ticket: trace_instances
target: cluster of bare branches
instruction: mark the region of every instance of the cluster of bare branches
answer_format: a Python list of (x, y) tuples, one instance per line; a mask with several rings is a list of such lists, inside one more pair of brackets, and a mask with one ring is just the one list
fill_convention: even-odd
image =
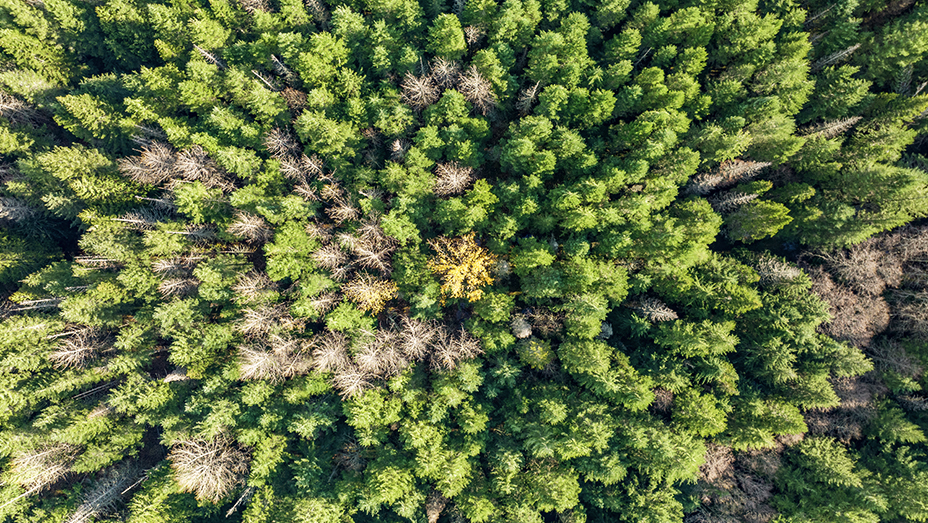
[(772, 163), (766, 162), (731, 160), (722, 163), (718, 168), (712, 171), (697, 174), (689, 181), (685, 189), (686, 194), (703, 195), (741, 183), (752, 180), (761, 174)]
[(248, 243), (261, 244), (269, 242), (273, 235), (273, 230), (262, 217), (254, 214), (242, 211), (237, 211), (234, 220), (227, 229), (228, 233), (245, 238)]
[(110, 333), (93, 328), (85, 328), (70, 332), (67, 337), (63, 337), (56, 348), (48, 356), (50, 361), (58, 368), (76, 368), (81, 369), (85, 368), (100, 355), (110, 349), (114, 340)]
[(834, 281), (831, 276), (820, 268), (814, 268), (809, 271), (813, 284), (812, 291), (826, 301), (830, 305), (831, 321), (819, 327), (821, 331), (837, 339), (849, 342), (859, 347), (866, 347), (876, 335), (880, 334), (890, 323), (890, 308), (881, 296), (859, 295), (846, 285)]
[(65, 443), (52, 443), (21, 452), (13, 458), (9, 465), (8, 471), (11, 482), (15, 483), (26, 489), (26, 495), (31, 495), (41, 491), (53, 485), (67, 476), (71, 470), (71, 466), (80, 451), (79, 447)]
[(69, 518), (66, 523), (90, 523), (113, 511), (117, 507), (126, 491), (130, 490), (142, 474), (135, 462), (124, 462), (107, 470), (102, 476), (84, 496), (81, 504)]
[(645, 318), (653, 322), (657, 322), (670, 321), (678, 319), (678, 314), (656, 297), (649, 296), (645, 296), (634, 302), (630, 302), (628, 306), (639, 313)]
[(360, 309), (377, 314), (382, 311), (387, 301), (395, 297), (397, 293), (397, 287), (395, 283), (388, 279), (377, 278), (366, 272), (359, 272), (354, 278), (344, 285), (343, 290), (345, 297), (356, 303)]
[(34, 218), (37, 212), (35, 208), (32, 207), (22, 200), (10, 197), (0, 197), (0, 224), (6, 221), (18, 223), (22, 223)]
[(306, 374), (312, 369), (312, 365), (306, 340), (274, 334), (265, 339), (252, 341), (239, 346), (238, 351), (240, 375), (242, 379), (251, 380), (259, 379), (277, 383), (292, 377)]
[(523, 117), (531, 111), (532, 106), (536, 99), (540, 88), (540, 82), (537, 82), (533, 85), (525, 88), (521, 90), (515, 103), (515, 107)]
[(37, 110), (25, 102), (7, 93), (0, 91), (0, 116), (6, 119), (13, 124), (37, 126), (47, 121), (46, 117)]
[(431, 368), (438, 370), (450, 370), (455, 368), (459, 361), (472, 358), (482, 353), (479, 341), (462, 329), (455, 332), (435, 322), (426, 322), (404, 317), (399, 327), (379, 330), (369, 336), (356, 347), (351, 347), (348, 339), (342, 333), (327, 331), (313, 338), (313, 364), (318, 371), (333, 373), (333, 385), (346, 397), (352, 397), (373, 386), (374, 382), (397, 375), (414, 362), (427, 361)]
[[(705, 463), (701, 468), (695, 491), (701, 503), (700, 508), (685, 519), (686, 523), (767, 523), (775, 518), (778, 513), (768, 504), (774, 492), (773, 477), (780, 464), (779, 454), (771, 449), (740, 454), (736, 457), (729, 448), (715, 444), (708, 444)], [(782, 449), (781, 443), (777, 446)]]
[(144, 231), (155, 230), (158, 224), (163, 222), (171, 218), (174, 210), (163, 205), (153, 205), (139, 208), (128, 212), (117, 218), (112, 218), (112, 220), (123, 224), (125, 228), (138, 231)]
[(235, 444), (229, 437), (221, 435), (212, 439), (193, 439), (179, 442), (173, 446), (168, 458), (174, 471), (175, 479), (183, 492), (194, 493), (198, 499), (215, 503), (219, 502), (241, 484), (248, 469), (248, 455)]
[(716, 212), (723, 214), (733, 212), (742, 206), (758, 198), (759, 194), (745, 193), (738, 191), (728, 191), (709, 198), (708, 201)]
[(185, 297), (196, 291), (200, 282), (193, 276), (193, 272), (197, 265), (205, 257), (201, 256), (184, 256), (182, 257), (160, 259), (154, 262), (153, 271), (164, 278), (159, 285), (159, 291), (164, 297), (174, 296)]
[(165, 188), (171, 189), (180, 183), (198, 181), (211, 188), (219, 188), (225, 191), (235, 190), (236, 186), (229, 176), (198, 144), (182, 151), (176, 151), (169, 144), (156, 140), (146, 141), (142, 147), (139, 156), (128, 157), (118, 160), (119, 171), (124, 175), (140, 183), (150, 185), (160, 185), (166, 182)]
[(563, 314), (544, 307), (537, 307), (525, 312), (519, 313), (513, 315), (510, 322), (511, 331), (516, 338), (523, 339), (531, 337), (535, 331), (542, 337), (548, 337), (553, 335), (560, 331), (563, 327)]
[(840, 400), (839, 406), (826, 409), (813, 409), (805, 413), (804, 417), (810, 433), (833, 437), (846, 444), (865, 437), (865, 429), (877, 416), (876, 401), (888, 393), (888, 389), (873, 375), (866, 375), (848, 378), (839, 378), (831, 380), (832, 386)]
[(856, 125), (863, 118), (859, 116), (852, 117), (828, 121), (802, 129), (799, 134), (806, 136), (820, 136), (826, 138), (833, 138), (845, 133)]
[(251, 308), (244, 309), (243, 314), (237, 325), (239, 331), (247, 337), (253, 338), (264, 337), (273, 332), (301, 329), (302, 323), (291, 315), (287, 302), (278, 304), (267, 304)]
[(239, 302), (251, 302), (258, 301), (270, 295), (276, 288), (276, 286), (265, 273), (253, 271), (239, 276), (239, 280), (232, 288)]
[(225, 70), (226, 65), (221, 59), (211, 52), (196, 44), (192, 45), (196, 51), (209, 63), (214, 65), (221, 70)]
[(769, 287), (774, 287), (795, 282), (804, 274), (801, 269), (777, 258), (770, 256), (761, 256), (753, 265), (753, 267), (760, 277), (759, 283), (764, 286)]
[(474, 180), (474, 172), (473, 168), (460, 165), (458, 162), (438, 163), (435, 168), (435, 173), (437, 177), (433, 190), (436, 195), (441, 196), (449, 196), (461, 194), (467, 189)]
[(439, 98), (443, 90), (454, 87), (470, 102), (478, 113), (485, 115), (496, 107), (497, 101), (491, 83), (482, 75), (477, 67), (472, 65), (462, 72), (458, 63), (440, 58), (436, 58), (431, 65), (430, 72), (417, 76), (408, 71), (401, 84), (403, 99), (406, 104), (417, 110), (422, 110), (436, 102)]

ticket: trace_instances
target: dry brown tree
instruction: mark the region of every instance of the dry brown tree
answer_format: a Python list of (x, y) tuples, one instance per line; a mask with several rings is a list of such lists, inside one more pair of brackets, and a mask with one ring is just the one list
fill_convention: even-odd
[(317, 316), (323, 315), (330, 311), (342, 301), (342, 297), (338, 292), (333, 291), (323, 293), (311, 298), (308, 302)]
[(830, 380), (840, 400), (838, 407), (823, 409), (813, 409), (804, 413), (805, 421), (811, 434), (818, 434), (836, 438), (846, 444), (864, 438), (864, 431), (877, 416), (876, 400), (888, 394), (888, 389), (871, 374), (849, 378), (838, 378)]
[(178, 154), (174, 167), (184, 179), (191, 181), (198, 181), (211, 188), (219, 188), (227, 191), (236, 189), (234, 185), (226, 178), (225, 174), (219, 166), (200, 145), (194, 145)]
[(65, 523), (90, 523), (114, 511), (121, 500), (124, 493), (132, 487), (140, 476), (141, 472), (136, 464), (132, 462), (124, 462), (107, 470), (84, 495), (81, 503), (72, 515), (67, 519)]
[(422, 110), (434, 103), (438, 100), (440, 93), (438, 88), (429, 76), (417, 76), (407, 72), (401, 85), (403, 101), (415, 110)]
[(339, 196), (333, 199), (332, 204), (325, 209), (326, 214), (337, 224), (342, 224), (345, 222), (358, 219), (361, 215), (361, 211), (347, 198)]
[(472, 103), (475, 110), (484, 116), (497, 106), (496, 96), (489, 81), (484, 78), (476, 67), (472, 65), (466, 71), (459, 75), (458, 82), (458, 90), (468, 101)]
[(531, 314), (532, 329), (537, 332), (543, 337), (549, 337), (561, 331), (563, 327), (563, 314), (544, 307), (534, 308)]
[(0, 91), (0, 116), (15, 124), (20, 124), (34, 126), (38, 126), (47, 119), (44, 116), (31, 106), (17, 98), (4, 92)]
[(804, 274), (801, 269), (779, 259), (769, 256), (763, 256), (754, 263), (753, 267), (760, 277), (759, 283), (764, 286), (771, 287), (795, 281)]
[(396, 138), (390, 145), (390, 157), (392, 161), (399, 162), (403, 160), (407, 151), (412, 144), (405, 138)]
[(174, 471), (175, 479), (182, 491), (195, 494), (198, 500), (218, 503), (242, 483), (248, 468), (248, 456), (227, 436), (221, 435), (209, 440), (197, 438), (176, 443), (167, 457)]
[(80, 451), (79, 447), (65, 443), (54, 443), (44, 445), (15, 454), (7, 469), (9, 481), (26, 489), (25, 495), (31, 495), (46, 489), (66, 477), (71, 472), (71, 466)]
[(331, 241), (332, 237), (331, 226), (319, 223), (315, 221), (310, 221), (304, 228), (305, 231), (310, 237), (323, 242)]
[(467, 26), (463, 28), (465, 37), (465, 41), (469, 47), (476, 46), (482, 39), (485, 35), (484, 30), (479, 27), (475, 26)]
[(820, 325), (819, 330), (828, 335), (840, 340), (847, 341), (859, 347), (867, 347), (874, 336), (886, 329), (890, 322), (890, 308), (882, 296), (858, 295), (849, 287), (833, 281), (830, 275), (819, 267), (808, 270), (813, 283), (812, 291), (828, 303), (831, 321)]
[(722, 214), (733, 212), (742, 206), (758, 198), (758, 194), (743, 193), (738, 191), (728, 191), (711, 197), (707, 199), (715, 211)]
[(528, 115), (537, 97), (540, 86), (540, 82), (537, 82), (532, 86), (527, 87), (521, 90), (515, 104), (516, 110), (523, 116)]
[(62, 340), (53, 352), (49, 354), (49, 360), (58, 368), (76, 368), (81, 369), (85, 368), (102, 353), (112, 346), (112, 338), (108, 333), (91, 328), (80, 330)]
[(474, 172), (473, 168), (460, 165), (458, 162), (438, 163), (435, 168), (435, 173), (437, 177), (433, 190), (436, 195), (441, 196), (449, 196), (461, 194), (467, 189), (474, 180)]
[(437, 490), (433, 490), (426, 499), (426, 503), (425, 506), (428, 523), (437, 523), (443, 511), (449, 502), (449, 500)]
[(441, 89), (448, 89), (454, 86), (460, 71), (460, 65), (455, 61), (438, 57), (432, 60), (431, 73), (431, 78), (434, 84)]
[(829, 271), (851, 286), (859, 293), (874, 295), (882, 294), (886, 287), (897, 287), (902, 281), (903, 275), (902, 260), (892, 251), (879, 248), (876, 242), (871, 240), (859, 245), (833, 253), (824, 253), (819, 256), (826, 262), (826, 266)]
[(240, 237), (245, 238), (247, 242), (263, 244), (269, 241), (273, 235), (273, 230), (262, 217), (254, 214), (242, 211), (237, 211), (234, 220), (227, 229), (227, 233)]
[(360, 370), (355, 363), (350, 362), (347, 366), (336, 371), (332, 381), (334, 386), (343, 398), (353, 398), (373, 387), (372, 376)]

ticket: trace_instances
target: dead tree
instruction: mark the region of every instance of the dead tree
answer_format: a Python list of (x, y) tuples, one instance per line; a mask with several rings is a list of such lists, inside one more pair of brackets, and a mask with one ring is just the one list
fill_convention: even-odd
[(431, 105), (437, 101), (440, 93), (437, 87), (429, 76), (416, 76), (409, 72), (407, 72), (401, 85), (403, 99), (405, 103), (414, 109), (420, 111)]
[(273, 235), (273, 230), (262, 217), (242, 211), (237, 211), (234, 220), (230, 225), (226, 231), (230, 234), (244, 238), (250, 243), (261, 244), (269, 242)]
[(248, 455), (226, 436), (219, 436), (209, 440), (197, 438), (176, 443), (168, 456), (176, 480), (182, 491), (194, 493), (199, 500), (217, 503), (227, 496), (236, 487), (242, 483), (248, 468)]
[(474, 180), (473, 169), (467, 166), (463, 166), (456, 162), (440, 163), (436, 165), (435, 172), (437, 179), (433, 189), (436, 195), (441, 196), (448, 196), (457, 195), (463, 193)]

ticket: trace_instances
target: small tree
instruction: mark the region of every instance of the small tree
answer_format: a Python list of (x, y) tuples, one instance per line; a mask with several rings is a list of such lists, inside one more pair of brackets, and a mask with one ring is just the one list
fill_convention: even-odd
[(436, 166), (435, 171), (437, 178), (434, 188), (435, 194), (439, 196), (448, 196), (460, 194), (465, 191), (474, 179), (472, 168), (458, 164), (457, 162), (451, 162), (449, 163), (441, 163)]
[(485, 248), (477, 244), (473, 231), (465, 236), (456, 238), (439, 237), (428, 241), (429, 245), (436, 251), (436, 255), (428, 260), (428, 268), (442, 279), (441, 293), (443, 303), (448, 297), (455, 298), (465, 298), (471, 302), (479, 300), (483, 294), (482, 287), (493, 283), (491, 272), (496, 262), (496, 257)]

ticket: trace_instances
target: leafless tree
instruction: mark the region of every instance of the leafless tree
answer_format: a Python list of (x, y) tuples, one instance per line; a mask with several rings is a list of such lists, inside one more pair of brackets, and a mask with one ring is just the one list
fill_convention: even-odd
[(61, 480), (70, 473), (72, 465), (80, 450), (77, 446), (65, 443), (51, 443), (15, 454), (8, 467), (8, 477), (11, 482), (17, 484), (26, 489), (26, 495), (31, 495), (46, 489)]
[(824, 253), (819, 256), (824, 260), (829, 271), (851, 286), (858, 292), (875, 296), (882, 294), (886, 287), (895, 287), (901, 283), (903, 276), (902, 262), (892, 251), (876, 248), (875, 242), (870, 241), (866, 243), (833, 253)]
[(326, 242), (332, 239), (331, 227), (311, 220), (305, 227), (305, 231), (310, 237), (320, 241), (321, 242)]
[(182, 367), (176, 367), (162, 379), (166, 383), (180, 382), (187, 381), (191, 379), (187, 374), (186, 368)]
[(305, 0), (305, 4), (309, 13), (312, 15), (314, 21), (322, 28), (327, 27), (329, 19), (328, 9), (322, 0)]
[(532, 333), (532, 326), (525, 315), (521, 314), (514, 314), (510, 324), (513, 335), (517, 338), (524, 339), (531, 337)]
[(35, 109), (28, 104), (17, 98), (4, 92), (0, 91), (0, 117), (5, 118), (13, 124), (20, 124), (24, 125), (37, 126), (46, 121), (45, 117)]
[(140, 157), (142, 165), (149, 170), (149, 176), (154, 179), (166, 180), (175, 174), (175, 165), (176, 161), (174, 149), (169, 145), (163, 142), (153, 140), (150, 144), (142, 148)]
[(801, 269), (779, 259), (769, 256), (763, 256), (754, 264), (754, 268), (760, 277), (759, 283), (764, 286), (775, 286), (795, 281), (804, 274)]
[(186, 179), (192, 181), (199, 181), (208, 187), (220, 188), (224, 190), (232, 190), (235, 188), (233, 184), (227, 180), (221, 169), (218, 165), (207, 153), (200, 145), (194, 145), (178, 154), (175, 166), (176, 170)]
[(83, 329), (63, 339), (53, 352), (49, 356), (49, 360), (59, 368), (85, 368), (104, 351), (111, 347), (113, 339), (107, 333), (94, 329)]
[(377, 278), (372, 275), (363, 272), (357, 274), (354, 278), (341, 288), (347, 298), (355, 302), (361, 310), (370, 311), (375, 314), (379, 313), (383, 308), (385, 303), (396, 296), (396, 284), (391, 281)]
[(830, 307), (831, 321), (819, 327), (822, 332), (837, 339), (847, 341), (859, 347), (867, 347), (873, 337), (883, 331), (889, 325), (890, 311), (888, 305), (881, 296), (859, 296), (848, 287), (833, 281), (830, 275), (820, 268), (815, 268), (808, 271), (813, 283), (812, 291), (826, 301)]
[(461, 165), (457, 162), (451, 162), (449, 163), (440, 163), (436, 165), (435, 172), (437, 179), (433, 190), (437, 196), (449, 196), (463, 193), (474, 180), (473, 168)]
[(322, 334), (318, 335), (313, 338), (312, 343), (313, 349), (312, 354), (314, 367), (321, 372), (338, 372), (350, 366), (351, 362), (348, 353), (348, 341), (343, 333), (332, 331), (326, 331)]
[(221, 70), (225, 70), (226, 66), (224, 62), (214, 54), (201, 47), (198, 45), (194, 44), (194, 49), (208, 62), (214, 65)]
[(811, 69), (814, 73), (828, 66), (839, 62), (852, 54), (861, 47), (862, 43), (857, 43), (842, 50), (835, 52), (812, 63)]
[(266, 134), (264, 140), (265, 148), (270, 152), (272, 156), (278, 159), (291, 158), (289, 157), (299, 156), (300, 152), (299, 144), (293, 134), (287, 130), (276, 127)]
[(563, 327), (563, 314), (555, 312), (550, 309), (542, 307), (538, 307), (532, 310), (531, 316), (532, 329), (536, 331), (543, 337), (547, 337), (555, 334), (561, 331)]
[(314, 297), (309, 300), (310, 305), (317, 315), (321, 316), (325, 314), (336, 306), (342, 299), (341, 295), (334, 291), (332, 292), (325, 292)]
[(183, 256), (185, 257), (164, 258), (156, 260), (152, 265), (153, 271), (162, 276), (173, 277), (189, 276), (200, 261), (205, 258), (198, 256)]
[(240, 371), (242, 379), (250, 380), (259, 379), (275, 382), (279, 382), (292, 377), (305, 374), (311, 369), (311, 360), (300, 339), (287, 336), (272, 335), (265, 343), (253, 343), (241, 345), (238, 350)]
[(519, 111), (520, 115), (524, 116), (530, 113), (533, 104), (537, 96), (540, 85), (540, 82), (537, 82), (533, 85), (525, 88), (521, 90), (515, 104), (515, 108)]
[(347, 254), (337, 245), (333, 243), (327, 243), (314, 252), (311, 256), (318, 266), (331, 270), (335, 270), (348, 264), (349, 260)]
[(854, 127), (863, 118), (859, 116), (852, 117), (828, 121), (812, 126), (800, 130), (799, 134), (806, 136), (821, 136), (825, 138), (833, 138), (842, 134)]
[(475, 110), (479, 113), (485, 115), (496, 107), (496, 96), (489, 81), (484, 78), (476, 67), (472, 65), (463, 73), (458, 77), (458, 89), (464, 96), (467, 100), (473, 104)]
[(273, 235), (273, 230), (262, 217), (243, 211), (236, 211), (235, 219), (228, 228), (227, 232), (233, 235), (245, 238), (250, 243), (256, 243), (261, 244), (270, 241)]
[(485, 35), (484, 30), (476, 26), (467, 26), (463, 28), (465, 37), (465, 41), (468, 47), (472, 47), (476, 46)]
[(432, 323), (405, 317), (402, 320), (402, 327), (401, 336), (399, 340), (403, 352), (408, 359), (416, 361), (422, 359), (428, 355), (432, 342), (436, 335), (436, 326)]
[(351, 363), (345, 368), (338, 370), (333, 377), (333, 384), (340, 393), (343, 398), (353, 398), (373, 387), (371, 380), (372, 377), (359, 369), (355, 364)]
[(737, 191), (729, 191), (707, 199), (717, 213), (729, 213), (735, 211), (740, 207), (758, 198), (758, 194), (750, 194)]
[(281, 91), (280, 95), (285, 101), (289, 109), (297, 114), (304, 109), (307, 103), (307, 97), (306, 93), (291, 87), (287, 87)]
[(88, 492), (83, 497), (82, 502), (66, 523), (89, 523), (113, 511), (121, 500), (124, 493), (133, 486), (142, 473), (134, 462), (124, 462), (107, 470)]
[(447, 505), (449, 500), (442, 495), (438, 490), (432, 490), (432, 491), (427, 498), (425, 507), (428, 523), (437, 523), (441, 514)]
[(431, 349), (431, 365), (433, 369), (453, 370), (459, 361), (475, 357), (483, 352), (478, 341), (463, 329), (454, 334), (443, 328), (437, 330)]
[(632, 305), (632, 308), (639, 312), (650, 321), (655, 322), (671, 321), (677, 319), (679, 315), (660, 300), (649, 296), (644, 296), (637, 303)]
[(439, 57), (432, 60), (431, 75), (431, 79), (435, 85), (442, 89), (447, 89), (453, 87), (460, 72), (460, 66), (457, 62)]
[(296, 77), (295, 73), (288, 67), (276, 56), (272, 54), (270, 58), (274, 72), (279, 76), (283, 77), (285, 81), (289, 82), (293, 81)]
[(275, 288), (274, 284), (266, 274), (254, 271), (239, 276), (239, 281), (231, 288), (240, 301), (252, 301), (257, 300), (267, 294)]
[(162, 281), (159, 285), (158, 290), (164, 297), (175, 296), (183, 297), (193, 294), (198, 288), (200, 282), (194, 278), (169, 278)]
[(403, 138), (397, 138), (390, 144), (390, 157), (392, 161), (399, 162), (403, 160), (407, 151), (411, 145), (409, 141)]
[(429, 106), (437, 101), (440, 93), (438, 89), (429, 76), (416, 76), (409, 72), (407, 72), (401, 85), (403, 93), (403, 101), (415, 110), (422, 110)]
[(241, 484), (248, 469), (248, 455), (226, 436), (219, 436), (210, 440), (194, 439), (179, 442), (173, 446), (168, 458), (174, 471), (175, 479), (183, 492), (194, 493), (199, 500), (217, 503), (227, 496), (234, 488)]
[(331, 202), (333, 204), (325, 209), (326, 214), (334, 221), (338, 224), (357, 219), (361, 216), (361, 212), (349, 199), (340, 197)]
[(266, 335), (277, 329), (290, 330), (295, 329), (300, 325), (298, 321), (290, 315), (288, 303), (280, 303), (272, 305), (265, 305), (254, 308), (244, 309), (242, 317), (238, 324), (238, 328), (244, 335), (252, 337), (261, 337)]
[(9, 221), (21, 223), (31, 219), (36, 216), (36, 210), (24, 201), (16, 198), (6, 197), (0, 197), (0, 222)]

